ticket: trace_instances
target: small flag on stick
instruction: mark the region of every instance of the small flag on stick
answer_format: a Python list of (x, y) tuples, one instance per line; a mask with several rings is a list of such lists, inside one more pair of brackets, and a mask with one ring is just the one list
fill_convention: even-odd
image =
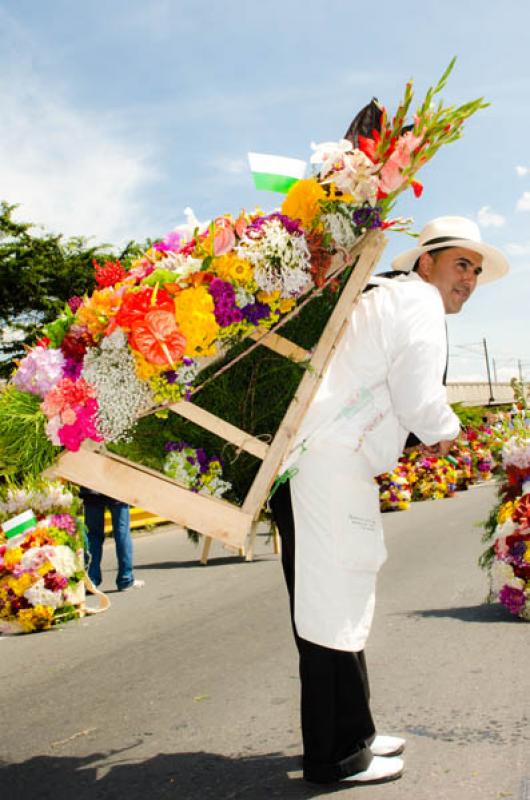
[(249, 152), (248, 158), (256, 189), (283, 193), (287, 193), (293, 184), (305, 176), (306, 162), (299, 159)]

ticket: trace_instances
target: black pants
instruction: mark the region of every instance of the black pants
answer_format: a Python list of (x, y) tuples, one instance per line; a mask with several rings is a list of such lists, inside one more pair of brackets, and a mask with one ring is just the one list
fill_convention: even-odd
[(294, 621), (295, 533), (289, 482), (280, 485), (269, 503), (282, 540), (282, 563), (290, 600), (292, 625), (299, 656), (301, 688), (301, 717), (304, 754), (303, 759), (304, 779), (321, 783), (333, 782), (367, 768), (372, 758), (369, 746), (375, 735), (375, 729), (369, 706), (369, 685), (364, 652), (354, 653), (330, 649), (298, 637)]

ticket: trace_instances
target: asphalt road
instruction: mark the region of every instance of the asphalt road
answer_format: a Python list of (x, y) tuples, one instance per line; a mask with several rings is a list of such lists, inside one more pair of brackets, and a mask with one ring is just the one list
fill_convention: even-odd
[(254, 563), (244, 563), (214, 544), (208, 567), (198, 565), (199, 550), (171, 527), (135, 539), (136, 576), (146, 580), (146, 588), (125, 593), (114, 593), (114, 556), (112, 543), (106, 546), (104, 588), (112, 590), (110, 611), (38, 635), (0, 638), (0, 800), (199, 800), (241, 798), (252, 800), (319, 798), (335, 793), (345, 799), (361, 796), (367, 800), (463, 800), (507, 798), (530, 800), (530, 624), (515, 620), (498, 606), (485, 606), (486, 578), (475, 564), (482, 547), (475, 523), (485, 517), (493, 501), (493, 486), (477, 487), (450, 500), (415, 504), (410, 511), (384, 515), (390, 556), (381, 575), (376, 619), (367, 652), (372, 684), (373, 707), (380, 732), (407, 736), (406, 772), (401, 780), (384, 786), (324, 789), (304, 783), (299, 768), (298, 686), (296, 653), (291, 640), (287, 603), (278, 560), (263, 537)]

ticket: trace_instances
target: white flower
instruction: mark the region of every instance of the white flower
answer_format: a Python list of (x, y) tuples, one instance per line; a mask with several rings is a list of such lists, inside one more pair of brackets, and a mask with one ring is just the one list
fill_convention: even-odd
[(176, 253), (170, 251), (156, 264), (156, 268), (161, 268), (169, 270), (175, 273), (176, 279), (184, 280), (194, 273), (200, 270), (202, 266), (202, 261), (187, 255)]
[(59, 607), (63, 603), (62, 592), (60, 591), (53, 592), (45, 588), (44, 580), (40, 579), (24, 593), (24, 597), (34, 606), (41, 605), (51, 607), (55, 609)]
[(250, 261), (254, 267), (254, 279), (259, 288), (268, 293), (279, 291), (282, 298), (298, 297), (310, 283), (310, 254), (305, 237), (301, 235), (290, 234), (279, 220), (273, 219), (264, 223), (261, 229), (259, 239), (253, 231), (251, 236), (245, 235), (237, 249), (238, 256)]
[(85, 380), (95, 387), (99, 406), (97, 417), (98, 427), (107, 442), (116, 441), (124, 438), (133, 426), (142, 412), (148, 410), (155, 402), (148, 383), (139, 379), (136, 374), (134, 359), (128, 347), (126, 336), (121, 330), (116, 330), (110, 335), (104, 338), (99, 348), (91, 348), (86, 352), (82, 374)]
[(53, 551), (50, 555), (49, 559), (56, 571), (61, 575), (68, 578), (78, 571), (83, 567), (81, 566), (79, 556), (74, 553), (71, 548), (64, 545), (59, 545), (51, 548)]
[(492, 565), (490, 574), (492, 591), (497, 597), (503, 586), (510, 582), (514, 577), (514, 572), (512, 567), (503, 561), (495, 560)]
[(501, 538), (504, 538), (512, 534), (516, 530), (517, 526), (512, 519), (507, 519), (504, 523), (497, 525), (494, 535), (494, 541), (495, 541)]
[(357, 238), (355, 232), (354, 224), (352, 219), (347, 219), (346, 216), (340, 213), (327, 214), (322, 217), (327, 231), (332, 237), (334, 244), (347, 250), (352, 248)]
[(342, 139), (337, 142), (324, 142), (319, 144), (311, 143), (311, 147), (314, 152), (310, 159), (310, 164), (322, 164), (320, 172), (321, 177), (325, 177), (330, 172), (334, 170), (336, 164), (340, 163), (346, 154), (353, 150), (352, 142)]
[(83, 581), (79, 581), (73, 586), (69, 585), (68, 587), (64, 589), (64, 599), (67, 604), (76, 605), (81, 605), (85, 600), (85, 586)]
[(530, 467), (530, 439), (523, 439), (518, 436), (513, 436), (505, 443), (502, 449), (502, 461), (505, 468), (511, 465), (523, 469)]

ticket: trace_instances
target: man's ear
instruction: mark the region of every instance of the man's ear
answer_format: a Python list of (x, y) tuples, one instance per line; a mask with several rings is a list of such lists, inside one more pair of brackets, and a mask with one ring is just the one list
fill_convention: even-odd
[(430, 253), (427, 252), (422, 254), (419, 258), (417, 272), (424, 280), (429, 281), (431, 276), (432, 270), (434, 264), (434, 260)]

